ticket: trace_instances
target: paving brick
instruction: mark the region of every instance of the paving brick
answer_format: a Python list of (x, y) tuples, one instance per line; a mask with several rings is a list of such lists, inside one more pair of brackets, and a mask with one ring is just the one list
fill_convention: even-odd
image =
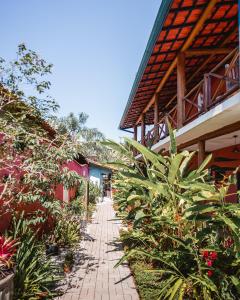
[(119, 229), (121, 224), (119, 220), (114, 220), (115, 216), (111, 200), (106, 198), (103, 202), (98, 204), (96, 212), (92, 223), (87, 226), (87, 229), (81, 244), (80, 250), (78, 254), (79, 264), (78, 269), (73, 275), (71, 282), (72, 288), (69, 289), (66, 294), (57, 299), (59, 300), (139, 300), (139, 299), (130, 270), (126, 263), (118, 268), (113, 268), (122, 255), (121, 245), (118, 241), (119, 235)]

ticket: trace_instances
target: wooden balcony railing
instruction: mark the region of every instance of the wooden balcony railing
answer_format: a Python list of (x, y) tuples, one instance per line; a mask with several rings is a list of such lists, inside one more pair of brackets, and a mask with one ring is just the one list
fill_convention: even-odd
[[(183, 100), (183, 125), (185, 125), (197, 118), (202, 114), (207, 112), (214, 106), (224, 101), (240, 89), (239, 62), (239, 49), (232, 53), (230, 64), (226, 64), (226, 58), (214, 68), (211, 72), (204, 74), (204, 78), (186, 94)], [(175, 105), (170, 111), (161, 116), (160, 121), (152, 129), (148, 131), (144, 138), (144, 142), (146, 146), (151, 147), (156, 143), (168, 136), (167, 118), (173, 128), (177, 128), (177, 122), (178, 118), (177, 105)]]

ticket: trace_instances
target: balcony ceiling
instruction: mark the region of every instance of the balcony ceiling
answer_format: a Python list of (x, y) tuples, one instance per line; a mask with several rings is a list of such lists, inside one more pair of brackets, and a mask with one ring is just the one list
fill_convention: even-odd
[[(119, 128), (124, 129), (133, 127), (146, 106), (151, 100), (168, 69), (180, 51), (207, 7), (209, 0), (163, 0), (160, 8), (148, 43), (128, 100)], [(237, 0), (218, 0), (209, 16), (191, 43), (189, 49), (213, 49), (221, 47), (232, 49), (238, 47), (238, 22), (237, 17), (238, 7)], [(186, 57), (186, 71), (187, 89), (190, 89), (198, 83), (202, 78), (204, 73), (208, 72), (222, 60), (226, 54), (213, 55), (206, 66), (202, 68), (200, 73), (198, 70), (206, 60), (206, 55)], [(159, 94), (159, 111), (170, 110), (176, 102), (172, 101), (171, 105), (168, 105), (170, 100), (175, 96), (177, 88), (176, 83), (176, 67), (169, 77)], [(153, 124), (153, 108), (150, 108), (146, 114), (146, 124)], [(189, 79), (196, 71), (196, 76), (189, 81)]]

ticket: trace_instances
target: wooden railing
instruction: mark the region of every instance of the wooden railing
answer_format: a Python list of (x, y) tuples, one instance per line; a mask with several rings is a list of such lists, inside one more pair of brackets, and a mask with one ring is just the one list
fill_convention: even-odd
[[(208, 111), (214, 106), (225, 100), (240, 88), (239, 79), (240, 81), (239, 70), (239, 49), (233, 51), (210, 72), (205, 74), (203, 79), (187, 93), (183, 100), (183, 125), (185, 125), (198, 117), (202, 114)], [(171, 110), (160, 116), (160, 121), (152, 129), (148, 131), (144, 138), (144, 144), (151, 148), (156, 143), (168, 136), (167, 118), (173, 128), (177, 128), (177, 122), (178, 118), (177, 113), (177, 104)], [(229, 63), (229, 56), (231, 60)]]
[(148, 131), (144, 138), (144, 143), (147, 147), (151, 147), (155, 144), (169, 135), (168, 130), (168, 128), (167, 119), (170, 124), (171, 124), (172, 128), (176, 128), (177, 126), (177, 106), (174, 106), (170, 111), (164, 114), (164, 116), (162, 116), (159, 122), (152, 129)]
[[(204, 79), (197, 84), (183, 99), (183, 111), (184, 109), (183, 120), (184, 124), (188, 123), (199, 116), (201, 114), (206, 112), (214, 106), (228, 98), (232, 94), (239, 89), (239, 53), (237, 52), (233, 57), (229, 65), (224, 63), (226, 62), (222, 62), (209, 73), (204, 74)], [(222, 67), (226, 67), (222, 75), (216, 72)]]

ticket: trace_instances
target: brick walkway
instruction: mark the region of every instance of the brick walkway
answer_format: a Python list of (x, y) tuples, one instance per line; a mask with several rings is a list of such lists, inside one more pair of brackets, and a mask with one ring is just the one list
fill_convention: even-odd
[(114, 267), (118, 260), (123, 254), (120, 243), (118, 242), (120, 222), (114, 219), (115, 215), (112, 206), (112, 201), (107, 199), (104, 202), (97, 205), (97, 210), (92, 223), (88, 225), (85, 237), (81, 244), (82, 249), (80, 249), (79, 254), (77, 268), (73, 274), (71, 280), (71, 285), (66, 294), (58, 299), (65, 300), (135, 300), (139, 299), (129, 268), (125, 263), (117, 268)]

